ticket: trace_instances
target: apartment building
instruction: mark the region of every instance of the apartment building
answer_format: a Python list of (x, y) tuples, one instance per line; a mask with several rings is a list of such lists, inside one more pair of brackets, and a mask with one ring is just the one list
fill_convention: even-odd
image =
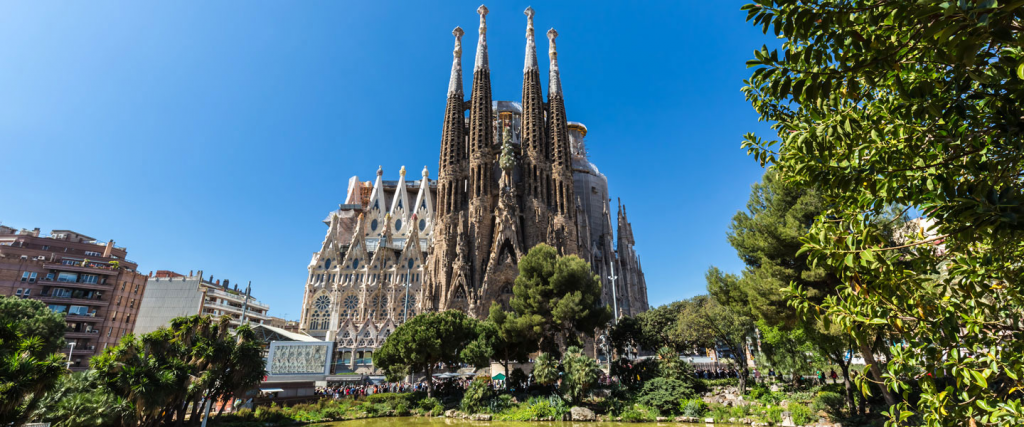
[(65, 335), (66, 346), (62, 352), (69, 355), (70, 370), (86, 370), (91, 357), (101, 352), (103, 348), (117, 344), (121, 337), (133, 331), (146, 289), (147, 275), (137, 273), (137, 264), (127, 258), (127, 248), (116, 246), (113, 240), (101, 244), (94, 238), (69, 230), (52, 230), (49, 235), (41, 235), (39, 228), (31, 230), (0, 226), (0, 295), (35, 299), (46, 303), (52, 311), (66, 313), (67, 329)]
[(134, 330), (136, 334), (148, 333), (167, 326), (173, 318), (199, 314), (217, 317), (225, 315), (230, 316), (232, 325), (237, 326), (243, 323), (262, 324), (269, 321), (268, 312), (269, 306), (252, 297), (250, 287), (240, 291), (237, 284), (232, 287), (230, 280), (215, 279), (212, 275), (206, 278), (201, 270), (196, 274), (191, 271), (186, 275), (167, 270), (159, 270), (147, 280), (148, 293), (141, 303), (141, 311)]

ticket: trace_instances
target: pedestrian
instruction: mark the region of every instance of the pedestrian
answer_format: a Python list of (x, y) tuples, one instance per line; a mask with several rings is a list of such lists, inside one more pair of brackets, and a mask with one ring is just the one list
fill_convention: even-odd
[(817, 380), (819, 385), (825, 385), (825, 375), (823, 371), (819, 369), (817, 372)]
[(838, 376), (836, 372), (833, 367), (833, 369), (831, 369), (830, 377), (832, 378), (833, 382), (833, 384), (837, 384), (837, 380)]

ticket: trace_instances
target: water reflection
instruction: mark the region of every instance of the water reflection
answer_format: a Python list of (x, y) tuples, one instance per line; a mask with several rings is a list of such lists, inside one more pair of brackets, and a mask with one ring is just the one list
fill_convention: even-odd
[[(704, 426), (704, 424), (690, 424), (670, 422), (652, 423), (591, 422), (530, 422), (508, 421), (472, 421), (459, 419), (418, 417), (387, 417), (345, 421), (319, 424), (314, 425), (318, 427), (385, 427), (400, 426), (423, 427), (458, 426), (471, 427), (598, 427), (655, 426)], [(739, 425), (731, 424), (722, 424), (716, 423), (713, 427), (739, 427)]]

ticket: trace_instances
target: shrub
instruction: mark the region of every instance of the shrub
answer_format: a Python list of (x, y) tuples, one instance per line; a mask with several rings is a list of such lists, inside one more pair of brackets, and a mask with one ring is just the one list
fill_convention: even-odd
[(629, 405), (622, 413), (618, 414), (622, 419), (622, 421), (629, 422), (652, 421), (656, 419), (660, 414), (657, 409), (640, 404)]
[(479, 378), (473, 380), (465, 392), (461, 404), (462, 410), (468, 413), (477, 413), (482, 412), (488, 409), (488, 404), (492, 396), (492, 390), (488, 380)]
[(419, 401), (419, 408), (425, 411), (430, 411), (436, 406), (441, 406), (440, 402), (437, 398), (433, 397), (428, 397)]
[(731, 413), (729, 408), (723, 405), (716, 404), (709, 406), (709, 412), (706, 414), (717, 422), (725, 422), (731, 417)]
[(490, 403), (490, 411), (493, 413), (499, 413), (508, 409), (515, 406), (513, 402), (513, 396), (506, 394), (502, 394), (492, 399)]
[(782, 422), (782, 414), (785, 410), (780, 406), (773, 406), (767, 409), (766, 417), (766, 421), (769, 421), (777, 425)]
[(680, 411), (684, 417), (702, 417), (708, 412), (708, 406), (702, 399), (696, 398), (694, 399), (690, 399), (682, 400), (680, 406)]
[(595, 360), (589, 357), (578, 347), (572, 346), (567, 349), (565, 357), (563, 358), (564, 376), (561, 386), (563, 395), (567, 397), (572, 403), (577, 404), (584, 398), (597, 383), (599, 368)]
[(664, 378), (655, 378), (644, 385), (637, 400), (640, 404), (654, 408), (665, 414), (671, 414), (676, 412), (679, 408), (679, 403), (680, 399), (693, 398), (696, 394), (688, 384), (676, 379)]
[(831, 419), (836, 420), (843, 418), (846, 405), (846, 400), (844, 396), (838, 393), (827, 391), (822, 391), (817, 394), (813, 401), (812, 406), (815, 411), (824, 411)]
[(704, 384), (709, 388), (715, 387), (719, 387), (738, 386), (738, 378), (721, 378), (715, 379), (703, 380)]
[(409, 415), (409, 411), (405, 405), (401, 403), (398, 403), (394, 408), (394, 414), (397, 416), (405, 416)]
[(817, 418), (811, 409), (804, 405), (794, 402), (790, 402), (787, 408), (791, 414), (793, 422), (797, 425), (806, 425), (817, 421)]

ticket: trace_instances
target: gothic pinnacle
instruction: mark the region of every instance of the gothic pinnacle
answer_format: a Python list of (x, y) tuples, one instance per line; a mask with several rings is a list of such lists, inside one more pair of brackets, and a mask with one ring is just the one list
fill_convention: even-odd
[(477, 12), (480, 16), (479, 36), (478, 41), (474, 70), (489, 69), (486, 39), (486, 17), (488, 10), (485, 5), (481, 5), (477, 10)]
[(557, 31), (552, 28), (547, 33), (549, 41), (550, 75), (549, 73), (549, 98), (556, 95), (561, 97), (562, 93), (560, 82), (557, 58), (556, 44), (555, 40), (558, 35)]
[(535, 15), (535, 11), (531, 7), (527, 7), (524, 13), (528, 17), (526, 37), (527, 39), (526, 52), (526, 56), (524, 68), (524, 73), (532, 69), (538, 69), (538, 64), (536, 54), (536, 50), (534, 36), (533, 16)]
[(448, 92), (448, 96), (457, 95), (461, 98), (463, 92), (462, 85), (462, 80), (461, 59), (462, 53), (461, 38), (464, 32), (458, 25), (452, 32), (455, 37), (455, 46), (453, 52), (453, 61)]

